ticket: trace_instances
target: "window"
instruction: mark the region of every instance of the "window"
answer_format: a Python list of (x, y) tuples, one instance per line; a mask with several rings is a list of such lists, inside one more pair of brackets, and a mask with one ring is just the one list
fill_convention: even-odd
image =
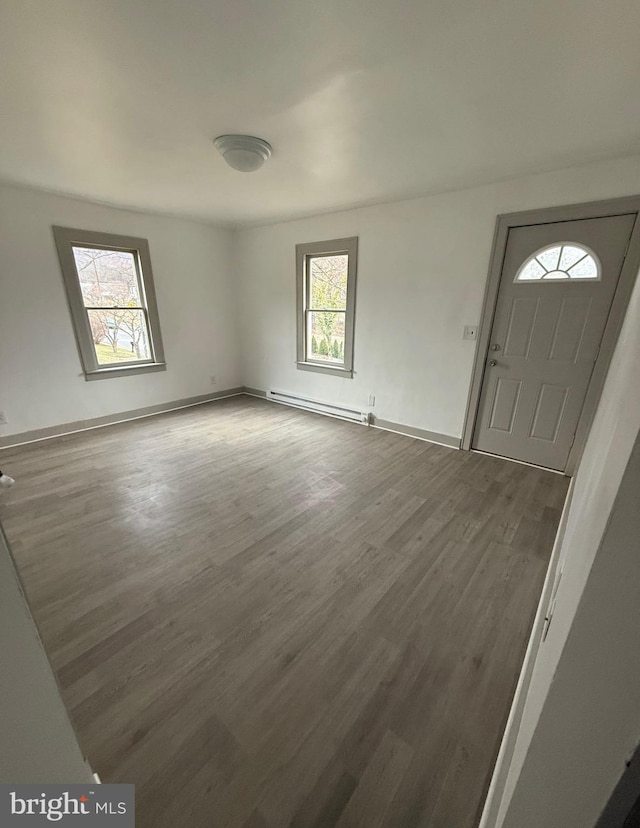
[(121, 376), (145, 371), (162, 370), (165, 366), (148, 244), (144, 239), (59, 227), (53, 227), (54, 234), (81, 358), (86, 379)]
[(353, 352), (356, 274), (358, 238), (351, 238), (296, 245), (298, 309), (297, 365), (299, 369), (315, 371), (348, 377), (353, 375)]
[(593, 252), (582, 246), (574, 243), (566, 243), (548, 246), (538, 251), (525, 261), (516, 274), (515, 281), (566, 280), (576, 281), (600, 279), (600, 267), (597, 257)]

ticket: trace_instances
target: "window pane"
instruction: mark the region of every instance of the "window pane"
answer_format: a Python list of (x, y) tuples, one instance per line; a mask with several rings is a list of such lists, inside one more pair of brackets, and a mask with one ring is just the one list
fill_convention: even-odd
[(308, 308), (346, 310), (347, 292), (348, 256), (344, 254), (332, 256), (312, 257), (309, 261), (310, 293)]
[(545, 275), (545, 271), (538, 261), (531, 259), (519, 272), (516, 279), (519, 281), (539, 280)]
[(598, 267), (592, 256), (589, 255), (570, 268), (568, 272), (571, 278), (584, 279), (598, 279)]
[(73, 246), (73, 252), (85, 307), (125, 306), (142, 306), (134, 256), (132, 252), (81, 247)]
[(559, 270), (566, 270), (583, 258), (584, 258), (587, 253), (583, 248), (566, 244), (563, 248), (559, 266)]
[(547, 271), (551, 271), (557, 269), (561, 251), (561, 247), (554, 247), (537, 254), (537, 259)]
[(344, 364), (345, 312), (318, 312), (310, 311), (307, 315), (308, 324), (307, 339), (307, 359), (335, 364)]
[(123, 363), (152, 359), (145, 313), (135, 309), (106, 309), (102, 310), (87, 310), (97, 359), (100, 365)]

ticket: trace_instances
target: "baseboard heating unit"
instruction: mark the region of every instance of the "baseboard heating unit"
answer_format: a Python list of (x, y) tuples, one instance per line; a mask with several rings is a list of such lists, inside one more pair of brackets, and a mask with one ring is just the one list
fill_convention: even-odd
[(269, 390), (266, 395), (269, 400), (283, 404), (326, 415), (366, 425), (370, 424), (370, 413), (351, 408), (319, 401), (279, 391)]

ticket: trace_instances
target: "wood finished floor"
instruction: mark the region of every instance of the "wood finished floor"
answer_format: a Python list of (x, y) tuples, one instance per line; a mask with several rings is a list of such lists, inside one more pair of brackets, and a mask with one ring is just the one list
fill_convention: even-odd
[(515, 686), (567, 487), (567, 479), (541, 470), (329, 419), (244, 396), (182, 411), (0, 452), (0, 466), (19, 481), (0, 498), (0, 515), (24, 579), (35, 616), (85, 753), (104, 781), (135, 782), (138, 828), (414, 828), (472, 828), (476, 826)]

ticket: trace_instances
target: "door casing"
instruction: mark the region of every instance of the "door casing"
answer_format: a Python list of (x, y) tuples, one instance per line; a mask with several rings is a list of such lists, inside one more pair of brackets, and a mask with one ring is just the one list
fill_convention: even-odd
[(479, 407), (480, 395), (498, 296), (509, 231), (515, 227), (635, 213), (636, 219), (607, 321), (580, 417), (574, 442), (568, 457), (565, 474), (574, 475), (583, 451), (622, 324), (640, 264), (640, 195), (614, 199), (498, 215), (496, 222), (490, 264), (476, 346), (474, 362), (461, 445), (462, 450), (470, 450)]

